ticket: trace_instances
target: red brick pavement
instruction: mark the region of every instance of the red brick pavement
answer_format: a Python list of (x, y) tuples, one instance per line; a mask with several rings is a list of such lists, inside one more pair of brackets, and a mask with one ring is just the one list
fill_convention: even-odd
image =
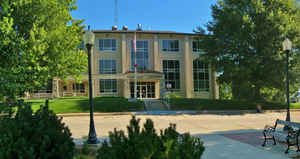
[(222, 136), (244, 143), (254, 146), (258, 146), (262, 145), (262, 144), (264, 140), (264, 138), (262, 132), (252, 132), (250, 133), (243, 133), (227, 134), (222, 134)]

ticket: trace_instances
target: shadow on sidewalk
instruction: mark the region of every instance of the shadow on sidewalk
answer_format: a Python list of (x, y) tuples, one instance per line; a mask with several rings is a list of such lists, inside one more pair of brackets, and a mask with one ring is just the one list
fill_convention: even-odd
[[(263, 130), (248, 129), (246, 130), (242, 130), (224, 131), (220, 131), (209, 134), (199, 135), (194, 135), (196, 136), (200, 136), (200, 138), (204, 140), (205, 147), (209, 149), (213, 149), (218, 147), (217, 146), (221, 144), (226, 144), (223, 146), (226, 146), (228, 150), (233, 151), (245, 151), (245, 152), (249, 150), (241, 150), (243, 144), (244, 148), (248, 148), (252, 147), (253, 150), (257, 149), (257, 152), (264, 152), (276, 155), (276, 156), (280, 156), (283, 158), (291, 158), (295, 159), (298, 158), (300, 159), (300, 152), (296, 152), (297, 148), (294, 146), (290, 147), (290, 150), (288, 154), (284, 153), (287, 147), (287, 143), (277, 142), (277, 145), (273, 145), (273, 143), (270, 139), (267, 143), (265, 147), (261, 146), (264, 140), (263, 134)], [(259, 154), (254, 158), (261, 158)]]

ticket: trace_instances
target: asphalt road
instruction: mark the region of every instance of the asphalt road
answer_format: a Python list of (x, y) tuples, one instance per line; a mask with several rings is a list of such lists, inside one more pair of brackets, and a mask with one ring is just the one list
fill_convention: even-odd
[[(281, 119), (285, 120), (286, 113), (266, 113), (262, 114), (249, 114), (227, 115), (210, 114), (192, 115), (137, 115), (137, 118), (140, 118), (142, 124), (148, 117), (154, 121), (157, 132), (161, 129), (168, 127), (170, 123), (175, 123), (177, 126), (177, 130), (182, 133), (185, 132), (189, 132), (192, 134), (222, 134), (245, 131), (258, 130), (263, 129), (266, 124), (273, 125), (276, 119)], [(125, 130), (128, 124), (131, 117), (130, 115), (108, 115), (104, 116), (95, 116), (95, 124), (96, 130), (98, 137), (102, 137), (107, 136), (109, 131), (113, 131), (114, 128)], [(70, 129), (74, 138), (80, 138), (88, 135), (89, 127), (89, 116), (79, 116), (77, 117), (64, 117), (63, 120)], [(300, 122), (300, 112), (291, 112), (291, 120), (296, 122)]]

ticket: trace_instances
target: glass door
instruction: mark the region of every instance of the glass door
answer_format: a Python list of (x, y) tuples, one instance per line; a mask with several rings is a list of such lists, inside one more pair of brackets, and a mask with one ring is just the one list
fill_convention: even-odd
[[(137, 82), (137, 84), (136, 97), (140, 99), (150, 99), (155, 98), (155, 82)], [(134, 82), (131, 82), (130, 85), (130, 90), (131, 98), (134, 98)]]

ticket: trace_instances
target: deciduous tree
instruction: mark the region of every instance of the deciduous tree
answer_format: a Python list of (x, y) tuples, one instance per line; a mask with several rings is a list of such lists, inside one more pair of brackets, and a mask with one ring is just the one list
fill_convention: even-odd
[(287, 38), (292, 40), (294, 49), (290, 59), (290, 80), (292, 85), (299, 85), (299, 75), (296, 71), (299, 66), (300, 28), (300, 13), (299, 2), (294, 0), (244, 0), (240, 1), (234, 0), (220, 0), (218, 3), (212, 6), (212, 15), (213, 19), (203, 27), (198, 27), (197, 32), (199, 33), (202, 47), (207, 53), (205, 57), (220, 73), (219, 82), (224, 83), (231, 84), (232, 88), (233, 98), (238, 99), (244, 99), (259, 100), (263, 99), (261, 92), (263, 88), (276, 89), (281, 91), (285, 91), (285, 71), (286, 65), (285, 61), (286, 57), (282, 49), (282, 42)]
[(77, 20), (72, 17), (70, 12), (76, 9), (75, 0), (1, 0), (0, 3), (0, 86), (0, 94), (8, 96), (22, 95), (26, 91), (34, 89), (44, 85), (48, 80), (54, 77), (66, 78), (71, 75), (76, 76), (87, 69), (87, 56), (84, 52), (79, 50), (78, 47), (81, 41), (83, 31), (82, 20)]

